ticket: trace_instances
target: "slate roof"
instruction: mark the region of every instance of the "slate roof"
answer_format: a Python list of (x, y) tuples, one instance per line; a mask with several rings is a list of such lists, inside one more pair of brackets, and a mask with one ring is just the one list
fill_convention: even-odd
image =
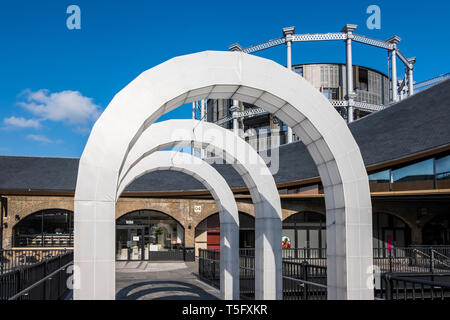
[[(382, 111), (372, 114), (353, 122), (349, 126), (360, 148), (366, 167), (403, 158), (438, 148), (450, 145), (450, 79), (433, 86)], [(67, 158), (5, 156), (0, 156), (0, 190), (45, 191), (75, 191), (79, 159)], [(277, 183), (281, 183), (306, 179), (318, 176), (318, 172), (303, 143), (297, 142), (279, 147), (280, 161), (280, 169), (274, 176)], [(138, 192), (181, 191), (204, 190), (203, 186), (193, 178), (182, 173), (169, 171), (161, 171), (148, 174), (136, 180), (126, 191)], [(214, 165), (219, 172), (223, 175), (232, 188), (245, 187), (243, 181), (234, 169), (229, 165)]]

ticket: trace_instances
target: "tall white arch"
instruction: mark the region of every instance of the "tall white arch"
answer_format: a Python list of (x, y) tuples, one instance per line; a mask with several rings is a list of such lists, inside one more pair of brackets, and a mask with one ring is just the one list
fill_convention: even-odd
[[(82, 282), (107, 283), (114, 277), (114, 271), (107, 268), (114, 260), (114, 252), (105, 249), (106, 243), (114, 241), (114, 202), (119, 174), (129, 151), (145, 129), (163, 114), (183, 104), (202, 99), (235, 99), (256, 105), (272, 113), (289, 126), (303, 141), (317, 166), (324, 187), (327, 212), (327, 239), (328, 295), (329, 299), (373, 299), (373, 291), (370, 286), (373, 276), (371, 203), (367, 175), (359, 149), (346, 124), (324, 96), (301, 77), (272, 61), (240, 52), (219, 52), (207, 51), (172, 59), (144, 72), (118, 93), (95, 124), (80, 160), (75, 198), (75, 264), (83, 271)], [(105, 284), (92, 290), (83, 288), (74, 292), (75, 298), (113, 298), (114, 284)], [(89, 235), (92, 240), (91, 250), (86, 252), (80, 247), (85, 235)]]
[(170, 151), (159, 151), (148, 156), (131, 169), (125, 177), (117, 195), (120, 195), (126, 187), (139, 177), (150, 172), (160, 170), (169, 170), (183, 172), (193, 177), (203, 184), (211, 193), (219, 209), (220, 227), (220, 288), (221, 298), (226, 300), (239, 299), (239, 264), (235, 262), (239, 260), (239, 219), (237, 206), (232, 192), (225, 180), (214, 168), (202, 160), (189, 154)]
[(255, 298), (260, 299), (282, 299), (281, 236), (282, 223), (281, 221), (282, 215), (280, 199), (274, 179), (264, 161), (253, 148), (248, 145), (245, 141), (232, 132), (214, 124), (195, 120), (169, 120), (153, 124), (143, 132), (140, 138), (130, 150), (119, 180), (117, 200), (130, 172), (150, 155), (159, 150), (176, 146), (194, 146), (212, 151), (232, 165), (241, 176), (250, 192), (255, 209)]

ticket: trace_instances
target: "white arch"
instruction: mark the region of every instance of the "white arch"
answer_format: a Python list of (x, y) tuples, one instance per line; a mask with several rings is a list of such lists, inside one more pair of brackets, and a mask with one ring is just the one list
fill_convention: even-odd
[(119, 180), (117, 200), (128, 180), (129, 173), (152, 153), (170, 147), (192, 145), (206, 148), (221, 156), (234, 167), (241, 176), (250, 192), (255, 209), (255, 298), (260, 299), (282, 299), (281, 239), (282, 215), (280, 199), (273, 177), (263, 160), (254, 149), (249, 146), (245, 141), (230, 131), (211, 123), (191, 120), (168, 120), (153, 124), (143, 132), (140, 138), (132, 148), (129, 153)]
[(193, 177), (203, 184), (211, 193), (219, 209), (220, 227), (220, 287), (221, 297), (226, 300), (239, 299), (239, 264), (235, 262), (239, 260), (239, 219), (237, 207), (233, 194), (225, 180), (214, 168), (202, 160), (189, 154), (170, 151), (160, 151), (152, 154), (141, 161), (129, 171), (122, 183), (118, 193), (120, 195), (126, 187), (139, 177), (150, 172), (160, 170), (169, 170), (183, 172)]
[[(114, 285), (110, 283), (114, 276), (114, 269), (108, 269), (114, 259), (114, 252), (110, 249), (106, 250), (106, 244), (114, 242), (114, 204), (118, 177), (129, 151), (145, 129), (163, 114), (183, 104), (202, 99), (235, 99), (256, 105), (272, 113), (289, 126), (303, 141), (317, 166), (324, 187), (327, 213), (328, 298), (333, 299), (373, 299), (373, 292), (366, 283), (372, 281), (372, 241), (371, 202), (366, 170), (358, 147), (344, 121), (334, 109), (328, 100), (300, 76), (272, 61), (240, 52), (217, 52), (207, 51), (172, 59), (144, 72), (116, 95), (94, 126), (80, 161), (75, 198), (75, 264), (83, 270), (82, 282), (104, 284), (93, 289), (83, 288), (74, 292), (75, 298), (114, 298)], [(82, 243), (85, 235), (92, 235), (92, 245), (89, 251), (83, 250)]]

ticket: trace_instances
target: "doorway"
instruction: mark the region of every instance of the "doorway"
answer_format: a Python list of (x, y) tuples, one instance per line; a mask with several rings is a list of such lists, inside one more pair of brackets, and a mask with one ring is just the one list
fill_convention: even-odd
[(116, 260), (123, 261), (133, 261), (144, 260), (145, 255), (144, 252), (144, 226), (122, 226), (118, 225), (116, 228)]

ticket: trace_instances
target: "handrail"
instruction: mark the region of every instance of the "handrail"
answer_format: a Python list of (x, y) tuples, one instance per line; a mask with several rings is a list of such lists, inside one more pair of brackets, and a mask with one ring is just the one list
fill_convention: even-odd
[(36, 282), (30, 286), (24, 289), (15, 295), (9, 298), (8, 300), (15, 300), (26, 293), (28, 293), (28, 292), (42, 283), (48, 280), (51, 280), (52, 275), (53, 276), (62, 270), (73, 264), (73, 261), (72, 261), (61, 267), (55, 271), (51, 273), (45, 277)]

